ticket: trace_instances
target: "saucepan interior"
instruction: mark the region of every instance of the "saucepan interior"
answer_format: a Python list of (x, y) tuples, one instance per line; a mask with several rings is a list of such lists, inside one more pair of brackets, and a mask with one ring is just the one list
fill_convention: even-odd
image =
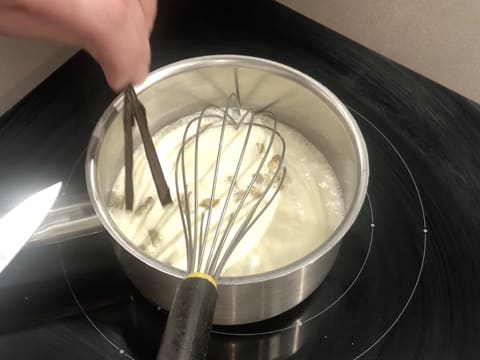
[[(278, 314), (294, 306), (306, 297), (323, 281), (334, 261), (342, 238), (355, 220), (365, 197), (368, 179), (368, 160), (365, 144), (355, 121), (341, 102), (326, 88), (311, 78), (289, 67), (263, 59), (229, 55), (218, 55), (185, 60), (162, 68), (150, 74), (147, 80), (136, 88), (140, 99), (146, 107), (149, 126), (152, 133), (184, 116), (198, 111), (207, 105), (225, 106), (226, 100), (231, 93), (238, 93), (242, 107), (254, 110), (268, 109), (277, 120), (299, 131), (324, 154), (336, 175), (342, 189), (346, 211), (345, 217), (334, 233), (313, 252), (293, 263), (270, 272), (251, 276), (221, 278), (219, 285), (219, 299), (214, 322), (222, 324), (238, 324), (261, 320)], [(169, 308), (177, 282), (185, 276), (184, 272), (162, 263), (140, 252), (123, 234), (111, 218), (106, 204), (114, 182), (124, 162), (123, 123), (123, 97), (119, 96), (108, 108), (99, 121), (92, 137), (88, 151), (86, 169), (89, 194), (96, 211), (104, 225), (115, 240), (117, 255), (127, 274), (145, 296), (165, 308)], [(134, 129), (134, 147), (141, 144), (139, 133)]]

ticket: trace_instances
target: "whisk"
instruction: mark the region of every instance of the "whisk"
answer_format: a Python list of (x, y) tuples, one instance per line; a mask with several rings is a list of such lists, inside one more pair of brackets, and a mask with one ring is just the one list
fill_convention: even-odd
[[(225, 107), (209, 106), (194, 116), (186, 125), (176, 162), (175, 173), (176, 196), (184, 232), (187, 258), (187, 275), (177, 288), (162, 340), (157, 360), (205, 359), (217, 297), (217, 284), (223, 269), (237, 246), (274, 200), (281, 188), (286, 172), (283, 162), (285, 154), (285, 141), (277, 130), (277, 122), (271, 114), (255, 112), (243, 109), (240, 105), (237, 97), (234, 93), (228, 99)], [(252, 142), (252, 134), (259, 131), (267, 138), (262, 144)], [(216, 155), (212, 164), (205, 158), (207, 150)], [(239, 151), (231, 150), (233, 139), (242, 145)], [(187, 166), (188, 154), (192, 154), (194, 166)], [(252, 151), (256, 152), (255, 161), (246, 161), (251, 158)], [(233, 172), (226, 176), (229, 170)]]

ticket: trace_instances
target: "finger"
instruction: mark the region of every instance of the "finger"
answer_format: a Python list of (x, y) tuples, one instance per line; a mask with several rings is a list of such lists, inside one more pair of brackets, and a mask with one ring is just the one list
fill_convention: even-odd
[(145, 26), (145, 21), (142, 12), (136, 0), (135, 1), (135, 7), (129, 9), (129, 16), (124, 19), (120, 27), (108, 22), (98, 31), (92, 34), (91, 40), (85, 47), (100, 64), (105, 74), (107, 81), (112, 88), (117, 91), (121, 90), (127, 85), (132, 83), (135, 84), (144, 80), (148, 72), (150, 63), (150, 47), (148, 39), (149, 34)]
[(100, 65), (105, 75), (107, 81), (113, 90), (117, 91), (121, 90), (130, 84), (137, 84), (144, 80), (148, 73), (150, 61), (150, 52), (149, 43), (147, 42), (142, 46), (134, 49), (126, 44), (117, 44), (114, 39), (109, 46), (102, 46), (100, 50), (92, 49), (87, 49)]
[(157, 11), (157, 0), (139, 0), (140, 5), (146, 22), (148, 31), (151, 32), (153, 29)]

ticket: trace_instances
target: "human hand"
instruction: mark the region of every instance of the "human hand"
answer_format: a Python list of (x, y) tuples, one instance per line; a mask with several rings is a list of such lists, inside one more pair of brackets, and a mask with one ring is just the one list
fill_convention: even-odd
[(143, 81), (149, 70), (151, 53), (149, 41), (149, 37), (155, 19), (157, 4), (156, 0), (0, 0), (0, 32), (11, 35), (41, 38), (62, 42), (84, 48), (101, 66), (108, 82), (112, 89), (119, 91), (129, 84), (133, 84)]

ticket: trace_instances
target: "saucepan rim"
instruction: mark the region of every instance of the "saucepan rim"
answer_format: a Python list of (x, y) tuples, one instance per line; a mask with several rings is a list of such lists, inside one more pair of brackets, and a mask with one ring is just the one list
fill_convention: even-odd
[[(226, 277), (220, 277), (219, 286), (228, 285), (244, 285), (268, 281), (275, 278), (283, 277), (295, 272), (316, 261), (327, 253), (339, 243), (355, 221), (361, 209), (366, 195), (369, 175), (369, 168), (367, 148), (361, 132), (355, 120), (343, 103), (329, 90), (315, 79), (289, 66), (263, 58), (239, 55), (209, 55), (182, 60), (162, 67), (150, 73), (143, 83), (135, 87), (139, 94), (146, 91), (156, 83), (184, 72), (210, 67), (226, 66), (233, 67), (246, 67), (269, 72), (294, 81), (305, 87), (321, 98), (343, 123), (344, 127), (352, 141), (356, 158), (358, 180), (352, 202), (342, 221), (328, 239), (314, 250), (300, 259), (282, 267), (264, 273), (244, 276)], [(118, 114), (123, 108), (123, 95), (119, 95), (111, 103), (101, 116), (93, 132), (86, 154), (86, 179), (88, 192), (93, 206), (103, 225), (119, 245), (140, 261), (149, 266), (170, 276), (180, 279), (185, 278), (186, 272), (165, 264), (142, 252), (126, 238), (110, 216), (107, 206), (101, 200), (98, 184), (96, 166), (102, 140), (107, 130)]]

